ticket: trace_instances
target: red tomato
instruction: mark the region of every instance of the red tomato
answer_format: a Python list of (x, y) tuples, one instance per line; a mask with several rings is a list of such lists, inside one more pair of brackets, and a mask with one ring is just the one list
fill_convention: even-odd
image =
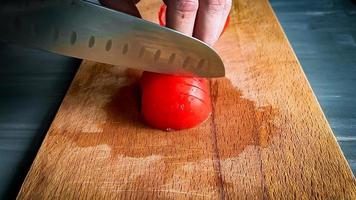
[[(168, 75), (150, 72), (144, 72), (141, 78), (141, 87), (142, 93), (141, 108), (142, 114), (147, 123), (153, 127), (164, 130), (176, 130), (190, 128), (195, 126), (201, 123), (207, 119), (211, 113), (211, 101), (209, 91), (209, 83), (207, 79), (202, 78)], [(162, 5), (159, 12), (159, 21), (161, 25), (165, 26), (165, 18), (166, 6)], [(229, 22), (229, 17), (227, 18), (224, 29), (224, 31)]]
[(207, 119), (211, 113), (211, 102), (209, 92), (209, 84), (207, 79), (192, 77), (186, 77), (162, 74), (150, 72), (144, 72), (141, 78), (142, 99), (141, 106), (141, 110), (144, 118), (148, 124), (155, 128), (166, 130), (176, 130), (194, 127)]

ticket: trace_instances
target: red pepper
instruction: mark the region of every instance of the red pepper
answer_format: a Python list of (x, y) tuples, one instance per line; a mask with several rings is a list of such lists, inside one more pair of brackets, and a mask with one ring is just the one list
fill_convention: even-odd
[[(189, 77), (170, 75), (148, 72), (144, 72), (141, 78), (140, 84), (142, 93), (141, 106), (142, 115), (147, 123), (152, 127), (164, 130), (177, 130), (191, 128), (199, 124), (208, 119), (212, 111), (209, 89), (209, 82), (206, 78)], [(162, 4), (159, 14), (159, 21), (161, 25), (165, 25), (165, 16), (166, 6)], [(225, 24), (224, 31), (229, 21), (229, 17)]]

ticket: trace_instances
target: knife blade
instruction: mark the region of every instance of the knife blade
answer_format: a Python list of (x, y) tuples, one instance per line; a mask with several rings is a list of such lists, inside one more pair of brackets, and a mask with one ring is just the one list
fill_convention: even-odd
[(103, 63), (155, 72), (182, 75), (195, 75), (203, 77), (219, 77), (224, 76), (225, 72), (222, 60), (214, 50), (204, 43), (196, 39), (182, 34), (178, 32), (138, 18), (116, 11), (101, 6), (91, 2), (80, 0), (55, 0), (49, 1), (45, 0), (25, 1), (14, 1), (8, 0), (2, 2), (0, 9), (0, 41), (16, 43), (64, 55)]

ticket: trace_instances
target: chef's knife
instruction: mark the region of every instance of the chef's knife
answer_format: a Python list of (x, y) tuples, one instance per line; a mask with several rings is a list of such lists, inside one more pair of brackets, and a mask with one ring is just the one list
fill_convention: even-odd
[(80, 0), (28, 0), (22, 1), (14, 0), (1, 1), (0, 14), (0, 40), (7, 42), (12, 42), (49, 51), (59, 54), (121, 66), (162, 73), (185, 75), (196, 75), (204, 77), (217, 77), (224, 76), (224, 66), (222, 60), (215, 51), (201, 41), (184, 35), (178, 32), (132, 16), (100, 6), (91, 2)]

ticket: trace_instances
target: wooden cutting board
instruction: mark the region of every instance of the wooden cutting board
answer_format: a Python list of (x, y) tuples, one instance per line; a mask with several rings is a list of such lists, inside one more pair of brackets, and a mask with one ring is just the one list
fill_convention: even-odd
[[(145, 125), (140, 117), (139, 106), (138, 72), (87, 61), (83, 62), (47, 134), (45, 139), (18, 195), (19, 199), (172, 199), (314, 199), (356, 199), (356, 188), (355, 179), (340, 149), (297, 59), (267, 0), (234, 0), (230, 25), (216, 46), (226, 65), (227, 71), (226, 78), (211, 80), (211, 91), (213, 103), (213, 115), (201, 126), (186, 131), (167, 132), (151, 129)], [(158, 9), (161, 2), (145, 0), (140, 6), (144, 18), (156, 21)]]

